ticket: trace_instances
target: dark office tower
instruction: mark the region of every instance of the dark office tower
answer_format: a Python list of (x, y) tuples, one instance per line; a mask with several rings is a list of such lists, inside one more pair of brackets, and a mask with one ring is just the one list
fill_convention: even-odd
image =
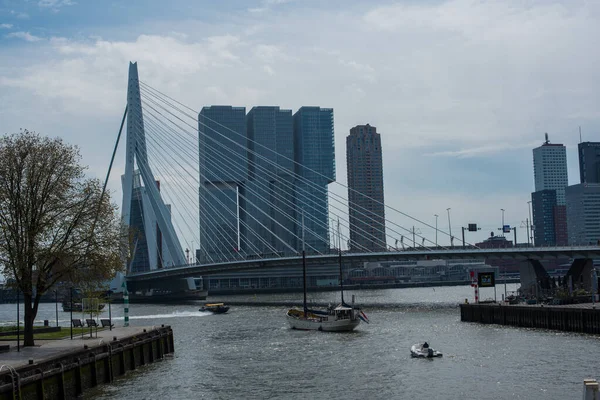
[(600, 142), (583, 142), (578, 144), (580, 179), (580, 183), (600, 183)]
[(350, 237), (350, 249), (355, 252), (386, 251), (384, 194), (381, 139), (375, 128), (367, 124), (351, 128), (350, 134), (346, 139), (346, 149), (348, 184)]
[(557, 197), (556, 190), (543, 190), (532, 193), (533, 224), (535, 228), (534, 233), (535, 246), (552, 246), (556, 245), (555, 220), (555, 210), (557, 206)]
[[(295, 171), (300, 177), (296, 182), (296, 208), (300, 214), (304, 215), (304, 234), (307, 253), (324, 252), (329, 251), (328, 208), (328, 192), (327, 185), (335, 180), (335, 161), (334, 138), (333, 109), (316, 107), (302, 107), (293, 115), (294, 129), (294, 158), (296, 162)], [(302, 226), (297, 233), (302, 238)], [(298, 243), (298, 249), (302, 249), (302, 243)], [(302, 217), (298, 215), (299, 224)]]
[(248, 225), (248, 236), (244, 238), (249, 252), (266, 254), (275, 253), (293, 254), (298, 245), (295, 236), (297, 229), (294, 208), (295, 199), (293, 174), (294, 170), (293, 120), (291, 110), (282, 110), (278, 107), (259, 106), (251, 109), (247, 115), (248, 151), (248, 172), (249, 179), (246, 185), (246, 206), (243, 213), (243, 219)]
[(248, 174), (246, 116), (244, 107), (218, 106), (203, 107), (198, 117), (199, 165), (199, 214), (200, 236), (200, 262), (209, 262), (235, 258), (240, 249), (241, 239), (244, 233), (240, 218), (240, 211), (243, 207), (244, 187)]

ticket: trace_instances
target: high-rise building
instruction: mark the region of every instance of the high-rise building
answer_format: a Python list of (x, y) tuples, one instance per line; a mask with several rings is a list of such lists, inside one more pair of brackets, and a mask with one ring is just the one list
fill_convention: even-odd
[(558, 205), (565, 205), (565, 189), (568, 185), (567, 161), (566, 154), (566, 147), (561, 144), (551, 144), (548, 139), (548, 134), (546, 134), (546, 139), (542, 146), (533, 149), (533, 159), (535, 186), (535, 191), (552, 190), (557, 190), (556, 197)]
[(236, 253), (240, 251), (241, 243), (244, 236), (244, 228), (240, 222), (240, 211), (244, 206), (244, 185), (248, 177), (246, 112), (244, 107), (220, 106), (202, 107), (198, 117), (199, 167), (199, 183), (200, 263), (235, 258)]
[(566, 196), (567, 204), (566, 208), (568, 227), (568, 239), (569, 245), (594, 245), (600, 243), (600, 183), (580, 183), (580, 184), (568, 186), (566, 190)]
[(352, 127), (346, 139), (346, 151), (348, 183), (350, 241), (350, 250), (355, 251), (386, 251), (386, 245), (383, 173), (381, 139), (374, 126), (368, 124)]
[(568, 184), (568, 180), (566, 156), (566, 149), (563, 144), (551, 144), (546, 133), (544, 143), (539, 147), (533, 149), (533, 158), (535, 191), (532, 195), (533, 224), (535, 244), (541, 246), (565, 245), (567, 241), (567, 230), (565, 200), (565, 189)]
[(274, 252), (290, 253), (297, 249), (297, 241), (295, 235), (298, 230), (295, 209), (294, 181), (293, 177), (294, 167), (293, 119), (291, 110), (283, 110), (274, 106), (260, 106), (251, 108), (247, 115), (249, 178), (246, 184), (247, 198), (243, 212), (243, 220), (248, 224), (248, 233), (245, 239), (249, 251), (258, 251), (265, 254)]
[(580, 179), (580, 183), (600, 183), (600, 142), (583, 142), (578, 144)]
[[(297, 190), (296, 203), (296, 208), (303, 215), (298, 218), (305, 220), (297, 235), (302, 238), (304, 229), (304, 238), (307, 252), (327, 252), (329, 248), (329, 233), (328, 190), (327, 185), (335, 180), (335, 162), (333, 108), (305, 107), (300, 108), (293, 116), (294, 130), (294, 149), (295, 171), (302, 179), (297, 180), (296, 185)], [(300, 242), (299, 247), (303, 246)]]
[(532, 202), (534, 234), (534, 241), (536, 246), (552, 246), (556, 245), (555, 223), (555, 209), (557, 205), (556, 190), (541, 190), (532, 193)]

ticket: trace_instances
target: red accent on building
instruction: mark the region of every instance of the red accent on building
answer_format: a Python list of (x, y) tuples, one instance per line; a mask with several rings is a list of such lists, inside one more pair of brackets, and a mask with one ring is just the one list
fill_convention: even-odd
[(554, 222), (555, 242), (556, 246), (564, 246), (568, 245), (567, 223), (566, 210), (566, 205), (556, 205), (553, 209)]

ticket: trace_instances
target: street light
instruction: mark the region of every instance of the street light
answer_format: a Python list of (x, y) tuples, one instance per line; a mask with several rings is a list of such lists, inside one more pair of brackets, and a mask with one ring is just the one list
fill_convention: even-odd
[(532, 206), (532, 201), (528, 201), (529, 220), (531, 225), (530, 233), (530, 237), (532, 246), (534, 246), (534, 240), (533, 242), (534, 236), (534, 226), (532, 218), (532, 210), (531, 212)]
[(451, 230), (450, 213), (451, 208), (447, 208), (448, 219), (449, 229), (450, 238), (451, 244), (451, 248), (453, 244), (453, 239)]
[(435, 214), (434, 213), (435, 219), (435, 245), (437, 249), (438, 241), (438, 219), (439, 215)]

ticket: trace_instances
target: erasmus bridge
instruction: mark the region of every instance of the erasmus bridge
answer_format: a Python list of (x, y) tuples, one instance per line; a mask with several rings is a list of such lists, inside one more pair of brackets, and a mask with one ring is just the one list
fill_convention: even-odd
[[(127, 103), (118, 138), (126, 125), (126, 161), (122, 182), (123, 190), (122, 219), (129, 226), (132, 255), (126, 266), (126, 279), (131, 290), (163, 289), (173, 291), (193, 289), (194, 277), (243, 271), (300, 270), (302, 251), (306, 254), (307, 270), (313, 266), (336, 265), (341, 254), (345, 265), (360, 265), (365, 262), (441, 259), (472, 259), (503, 258), (525, 260), (535, 275), (545, 274), (539, 260), (562, 257), (570, 258), (580, 274), (593, 258), (600, 258), (600, 246), (557, 247), (523, 247), (496, 249), (481, 249), (462, 238), (458, 238), (409, 214), (349, 188), (335, 180), (333, 133), (333, 116), (320, 113), (318, 107), (310, 107), (305, 114), (293, 119), (277, 107), (263, 107), (264, 121), (272, 122), (247, 132), (245, 109), (230, 108), (232, 113), (239, 112), (244, 129), (224, 119), (220, 107), (205, 108), (200, 113), (139, 79), (137, 63), (130, 63), (129, 70)], [(291, 133), (298, 127), (310, 133), (312, 139)], [(438, 243), (438, 235), (450, 245), (444, 247)], [(421, 234), (421, 229), (432, 233), (433, 238)]]

